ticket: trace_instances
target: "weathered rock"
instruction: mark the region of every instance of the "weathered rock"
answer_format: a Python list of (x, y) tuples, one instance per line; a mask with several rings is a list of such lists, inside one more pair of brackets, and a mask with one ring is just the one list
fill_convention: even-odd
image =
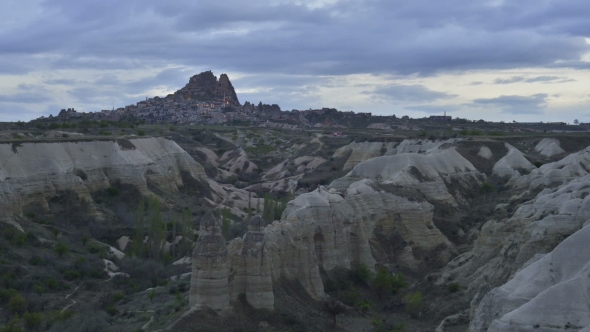
[(241, 106), (238, 99), (232, 84), (226, 74), (221, 74), (218, 81), (217, 78), (211, 71), (206, 71), (191, 77), (188, 83), (181, 89), (175, 92), (173, 96), (180, 96), (186, 99), (216, 101), (226, 99), (224, 100), (233, 106)]
[(205, 179), (204, 169), (173, 141), (160, 138), (137, 139), (110, 141), (38, 143), (24, 143), (16, 145), (0, 144), (0, 160), (4, 161), (0, 167), (0, 221), (14, 223), (14, 215), (22, 215), (22, 207), (35, 202), (42, 207), (48, 208), (47, 199), (55, 195), (60, 191), (70, 190), (76, 192), (83, 201), (91, 202), (90, 192), (107, 188), (114, 182), (133, 185), (143, 194), (149, 193), (148, 182), (166, 192), (173, 192), (183, 185), (182, 173), (200, 181)]
[(229, 271), (229, 262), (225, 239), (221, 233), (219, 223), (209, 211), (201, 220), (199, 237), (196, 243), (192, 256), (192, 267), (191, 284), (189, 296), (189, 305), (192, 307), (208, 307), (215, 310), (223, 310), (230, 307)]
[(271, 260), (269, 255), (265, 246), (265, 234), (264, 230), (265, 222), (260, 216), (255, 216), (249, 221), (248, 230), (242, 239), (237, 239), (231, 242), (228, 248), (230, 254), (232, 274), (230, 283), (231, 287), (231, 297), (232, 301), (238, 300), (239, 294), (244, 294), (249, 304), (256, 308), (274, 309), (273, 283), (271, 273)]
[(515, 275), (509, 282), (502, 286), (494, 289), (484, 297), (477, 309), (470, 325), (470, 331), (551, 331), (578, 330), (590, 325), (590, 290), (590, 251), (586, 250), (587, 244), (590, 237), (590, 227), (584, 227), (558, 245), (551, 253), (543, 256)]
[(462, 197), (457, 192), (455, 197), (450, 193), (447, 184), (452, 183), (455, 187), (470, 188), (484, 180), (486, 176), (481, 173), (466, 159), (457, 152), (453, 146), (445, 149), (433, 148), (424, 154), (406, 153), (374, 158), (357, 165), (344, 177), (333, 182), (330, 187), (343, 188), (351, 183), (363, 178), (368, 178), (382, 184), (391, 184), (419, 190), (429, 199), (457, 206), (457, 199), (463, 203)]
[(521, 176), (523, 171), (529, 172), (530, 171), (536, 169), (536, 167), (526, 159), (524, 155), (518, 149), (507, 143), (504, 145), (509, 149), (508, 153), (495, 164), (493, 168), (493, 173), (501, 177), (509, 177), (513, 179)]
[(544, 138), (533, 148), (540, 154), (546, 157), (550, 157), (561, 154), (565, 152), (560, 146), (559, 140), (554, 138)]
[(532, 189), (538, 188), (551, 187), (564, 184), (572, 180), (586, 175), (590, 173), (590, 147), (573, 154), (571, 154), (560, 160), (555, 162), (546, 164), (537, 169), (535, 169), (529, 174), (518, 179), (514, 184), (515, 187), (520, 188), (524, 188), (528, 187)]

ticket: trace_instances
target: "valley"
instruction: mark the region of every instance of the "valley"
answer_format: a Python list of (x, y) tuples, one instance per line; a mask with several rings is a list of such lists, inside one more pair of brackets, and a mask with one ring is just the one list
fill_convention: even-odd
[(549, 331), (590, 327), (589, 314), (571, 309), (585, 305), (587, 262), (583, 252), (587, 220), (590, 164), (590, 138), (582, 133), (513, 133), (483, 132), (476, 136), (450, 132), (445, 124), (433, 125), (426, 135), (412, 130), (346, 129), (340, 137), (321, 127), (295, 130), (242, 126), (172, 126), (136, 124), (129, 128), (113, 122), (101, 127), (96, 121), (86, 131), (56, 130), (30, 125), (4, 126), (0, 146), (0, 242), (1, 252), (0, 317), (3, 324), (38, 331), (103, 331), (222, 331), (433, 331), (519, 331), (525, 329)]

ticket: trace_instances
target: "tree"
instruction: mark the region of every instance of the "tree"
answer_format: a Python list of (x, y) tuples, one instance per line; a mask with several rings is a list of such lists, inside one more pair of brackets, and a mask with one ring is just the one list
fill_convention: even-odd
[(418, 318), (423, 306), (423, 298), (421, 292), (414, 292), (416, 293), (411, 293), (407, 295), (405, 299), (406, 305), (406, 310), (410, 316), (414, 318)]
[(58, 254), (60, 258), (65, 254), (66, 254), (69, 252), (69, 248), (64, 244), (60, 242), (59, 244), (58, 242), (54, 248), (54, 251)]
[(373, 284), (378, 293), (379, 300), (381, 300), (382, 296), (383, 293), (392, 291), (392, 286), (391, 277), (389, 273), (386, 269), (382, 267), (378, 271), (373, 281)]
[(23, 297), (18, 294), (12, 296), (9, 301), (9, 305), (8, 305), (11, 312), (16, 315), (22, 315), (25, 311), (27, 307), (27, 303), (25, 299)]
[(578, 119), (575, 119), (573, 123), (576, 125), (580, 124), (579, 123)]
[(41, 328), (43, 321), (43, 315), (39, 313), (34, 313), (26, 312), (23, 316), (24, 325), (28, 331), (37, 331)]
[(251, 205), (251, 192), (249, 192), (248, 195), (248, 209), (247, 220), (250, 220), (252, 216)]
[(184, 255), (192, 253), (192, 249), (194, 242), (194, 235), (193, 231), (194, 231), (191, 219), (191, 211), (187, 209), (183, 213), (181, 219), (182, 228), (181, 232), (182, 236), (182, 254)]
[(333, 320), (333, 324), (336, 325), (337, 322), (336, 317), (340, 314), (346, 312), (346, 306), (342, 303), (331, 297), (330, 297), (325, 300), (323, 304), (322, 311), (326, 312), (327, 313), (331, 316)]
[(229, 208), (225, 208), (221, 210), (222, 220), (222, 234), (226, 240), (230, 240), (229, 237), (229, 232), (231, 224), (231, 218), (230, 220), (231, 212)]

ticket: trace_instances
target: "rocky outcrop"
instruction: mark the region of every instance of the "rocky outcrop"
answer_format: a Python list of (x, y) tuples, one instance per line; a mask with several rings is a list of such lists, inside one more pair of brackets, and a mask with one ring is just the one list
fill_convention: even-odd
[(192, 307), (208, 307), (215, 310), (223, 310), (230, 307), (229, 268), (230, 263), (226, 246), (226, 241), (221, 232), (219, 222), (209, 211), (201, 220), (199, 236), (192, 255), (192, 265), (191, 284), (189, 296), (189, 305)]
[(493, 168), (493, 174), (502, 177), (508, 177), (513, 179), (517, 178), (521, 176), (523, 172), (527, 173), (536, 168), (536, 167), (526, 159), (522, 152), (506, 142), (505, 146), (509, 149), (508, 153), (495, 164)]
[(231, 291), (231, 299), (235, 302), (241, 294), (244, 294), (247, 302), (255, 308), (274, 309), (274, 302), (273, 285), (271, 273), (271, 259), (265, 246), (265, 221), (259, 216), (255, 216), (248, 222), (248, 230), (242, 239), (234, 240), (229, 246), (228, 251), (232, 254), (230, 258), (232, 267), (230, 279)]
[[(590, 177), (584, 169), (589, 152), (585, 150), (569, 156), (560, 161), (545, 165), (545, 169), (538, 169), (518, 179), (515, 184), (526, 191), (522, 195), (530, 194), (532, 190), (538, 190), (546, 184), (553, 184), (552, 188), (544, 188), (533, 199), (518, 206), (510, 218), (487, 221), (483, 226), (472, 250), (457, 257), (446, 266), (438, 283), (445, 284), (451, 281), (464, 285), (467, 293), (475, 295), (472, 302), (472, 331), (516, 331), (530, 329), (537, 325), (542, 326), (543, 319), (538, 318), (547, 312), (545, 331), (561, 330), (569, 320), (571, 326), (585, 326), (580, 317), (564, 315), (569, 319), (558, 326), (551, 322), (560, 322), (551, 317), (553, 310), (563, 310), (550, 299), (556, 300), (550, 289), (566, 292), (568, 281), (576, 275), (568, 274), (561, 270), (557, 269), (555, 261), (547, 263), (534, 263), (552, 251), (561, 253), (559, 255), (546, 257), (561, 257), (560, 266), (576, 265), (579, 249), (563, 241), (580, 230), (590, 217)], [(548, 268), (553, 282), (550, 286), (539, 282), (533, 274), (544, 275), (537, 264), (547, 264), (554, 266)], [(493, 287), (502, 285), (509, 282), (488, 294)], [(513, 197), (516, 201), (523, 195)], [(570, 258), (564, 253), (569, 250)], [(557, 286), (563, 282), (563, 289)], [(539, 312), (532, 315), (531, 310)]]
[(459, 192), (451, 193), (447, 185), (452, 183), (454, 187), (465, 188), (470, 188), (484, 180), (486, 176), (481, 173), (466, 159), (457, 152), (453, 146), (448, 148), (434, 148), (424, 154), (410, 153), (405, 153), (375, 158), (357, 165), (344, 177), (334, 182), (330, 185), (337, 188), (343, 188), (351, 183), (363, 178), (369, 178), (381, 184), (390, 184), (419, 190), (429, 199), (448, 204), (455, 205), (465, 202)]
[(166, 192), (177, 191), (179, 186), (184, 185), (183, 174), (196, 180), (203, 180), (205, 176), (204, 168), (174, 142), (161, 138), (146, 138), (144, 139), (122, 139), (116, 140), (43, 143), (0, 144), (0, 221), (14, 223), (16, 216), (21, 215), (23, 206), (33, 203), (44, 208), (48, 207), (47, 199), (54, 196), (60, 191), (71, 190), (77, 193), (81, 199), (91, 202), (90, 192), (107, 188), (115, 182), (133, 185), (143, 194), (149, 193), (148, 184)]
[(191, 77), (189, 81), (183, 88), (175, 92), (173, 96), (180, 96), (185, 99), (192, 99), (198, 101), (222, 101), (225, 97), (225, 101), (234, 106), (241, 106), (238, 99), (232, 84), (226, 74), (221, 74), (218, 81), (211, 71), (206, 71)]
[(549, 187), (553, 187), (567, 183), (572, 180), (590, 174), (590, 147), (584, 150), (571, 154), (560, 160), (555, 162), (543, 165), (539, 168), (534, 170), (529, 174), (518, 179), (514, 184), (517, 188), (532, 189)]
[(388, 193), (368, 190), (361, 194), (342, 196), (322, 187), (314, 192), (300, 195), (289, 203), (280, 221), (266, 227), (266, 245), (272, 258), (272, 271), (273, 279), (283, 278), (299, 280), (309, 294), (316, 298), (321, 298), (324, 294), (319, 272), (320, 268), (329, 271), (335, 268), (349, 268), (363, 264), (373, 271), (376, 263), (388, 265), (395, 269), (405, 269), (409, 271), (418, 271), (444, 265), (452, 256), (454, 252), (453, 246), (432, 223), (433, 206), (426, 202), (413, 202), (405, 198)]
[(255, 164), (249, 160), (246, 151), (240, 148), (236, 150), (232, 150), (225, 152), (219, 160), (219, 163), (222, 164), (222, 167), (233, 173), (240, 172), (250, 173), (259, 168)]
[(590, 235), (590, 227), (584, 227), (558, 245), (551, 253), (535, 257), (535, 261), (516, 274), (510, 281), (500, 287), (494, 289), (485, 296), (478, 306), (470, 325), (470, 331), (554, 331), (579, 330), (590, 326), (590, 276), (590, 251), (586, 250), (588, 239)]
[(385, 155), (393, 155), (407, 153), (424, 153), (429, 150), (436, 148), (446, 142), (451, 143), (455, 140), (443, 141), (435, 141), (423, 139), (406, 139), (399, 143), (397, 142), (354, 142), (337, 149), (332, 156), (334, 158), (340, 158), (350, 154), (348, 159), (343, 168), (345, 170), (351, 169), (355, 166), (370, 159)]
[(565, 152), (560, 146), (559, 140), (554, 138), (544, 138), (535, 146), (534, 150), (540, 154), (546, 157), (552, 157), (561, 154)]

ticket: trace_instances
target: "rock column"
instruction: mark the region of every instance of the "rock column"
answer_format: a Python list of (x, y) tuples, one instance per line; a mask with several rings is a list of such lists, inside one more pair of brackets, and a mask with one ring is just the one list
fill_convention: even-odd
[(200, 234), (193, 252), (192, 259), (192, 271), (189, 303), (191, 307), (208, 307), (215, 310), (222, 310), (230, 307), (229, 286), (228, 282), (229, 270), (228, 252), (226, 248), (226, 241), (221, 233), (219, 222), (209, 211), (202, 219), (200, 225)]

